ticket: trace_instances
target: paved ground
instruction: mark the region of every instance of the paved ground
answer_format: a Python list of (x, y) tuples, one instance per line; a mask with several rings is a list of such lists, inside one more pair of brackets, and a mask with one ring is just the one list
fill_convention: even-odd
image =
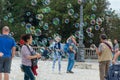
[[(73, 68), (74, 74), (70, 74), (66, 73), (66, 71), (67, 61), (62, 61), (62, 70), (61, 74), (58, 74), (57, 63), (56, 64), (56, 68), (54, 72), (52, 72), (51, 65), (52, 65), (52, 61), (39, 61), (39, 66), (38, 73), (39, 75), (35, 78), (38, 80), (99, 80), (98, 64), (97, 61), (93, 62), (90, 61), (89, 63), (88, 61), (84, 63), (76, 62), (74, 69)], [(12, 70), (10, 76), (10, 80), (23, 80), (23, 72), (21, 72), (20, 67), (19, 67), (21, 63), (21, 59), (19, 57), (15, 57), (13, 60), (12, 65)]]

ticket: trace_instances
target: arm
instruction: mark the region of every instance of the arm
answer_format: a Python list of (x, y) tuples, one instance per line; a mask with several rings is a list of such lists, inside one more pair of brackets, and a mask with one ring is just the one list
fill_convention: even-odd
[(100, 55), (103, 53), (99, 51), (97, 47), (96, 50), (96, 54), (100, 56)]
[(12, 59), (15, 55), (16, 51), (16, 47), (13, 47), (12, 50)]
[(102, 46), (102, 42), (97, 49), (96, 47), (96, 54), (99, 56), (101, 56), (103, 48)]
[(118, 51), (114, 56), (112, 62), (114, 65), (117, 59), (120, 54), (120, 51)]

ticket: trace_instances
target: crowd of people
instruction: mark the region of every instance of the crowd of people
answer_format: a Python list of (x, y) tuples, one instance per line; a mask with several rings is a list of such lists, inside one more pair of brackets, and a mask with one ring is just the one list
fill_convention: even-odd
[[(44, 52), (43, 51), (43, 55), (42, 55), (39, 53), (35, 52), (35, 51), (32, 46), (31, 47), (32, 41), (33, 39), (31, 34), (25, 34), (21, 36), (21, 39), (22, 45), (20, 45), (21, 49), (20, 53), (21, 57), (21, 67), (24, 74), (24, 80), (35, 80), (35, 76), (37, 76), (37, 72), (35, 71), (38, 67), (39, 66), (34, 66), (33, 68), (33, 59), (40, 59), (41, 57), (42, 56), (47, 56), (48, 50), (48, 49), (46, 46)], [(11, 67), (11, 63), (13, 58), (15, 55), (16, 51), (19, 51), (19, 48), (16, 49), (18, 43), (16, 43), (13, 37), (9, 35), (10, 30), (8, 26), (4, 26), (2, 30), (2, 34), (0, 36), (0, 45), (1, 43), (0, 48), (0, 80), (2, 80), (3, 79), (2, 72), (4, 75), (4, 80), (9, 80), (9, 75)], [(58, 73), (61, 74), (61, 60), (63, 59), (61, 59), (64, 52), (64, 49), (61, 42), (61, 38), (58, 36), (56, 36), (52, 43), (51, 43), (49, 47), (52, 52), (53, 56), (53, 62), (52, 69), (54, 72), (55, 66), (55, 64), (58, 59)], [(66, 52), (68, 56), (68, 65), (66, 67), (66, 73), (75, 73), (72, 70), (72, 69), (74, 65), (74, 61), (77, 48), (76, 45), (77, 44), (74, 36), (72, 34), (67, 40), (66, 42), (67, 44)]]
[[(48, 56), (49, 58), (48, 54), (49, 50), (48, 52), (49, 49), (53, 55), (53, 64), (51, 66), (53, 72), (55, 68), (56, 61), (58, 61), (58, 73), (61, 74), (61, 66), (62, 57), (63, 53), (67, 53), (68, 57), (68, 65), (66, 67), (66, 73), (75, 73), (72, 71), (75, 61), (75, 55), (77, 52), (77, 43), (75, 38), (72, 34), (66, 41), (66, 43), (63, 48), (61, 41), (61, 37), (57, 35), (51, 43), (49, 47), (45, 47), (45, 49), (42, 55), (39, 53), (35, 52), (35, 51), (31, 45), (33, 39), (31, 34), (25, 34), (21, 36), (21, 43), (22, 41), (21, 50), (20, 48), (21, 52), (20, 51), (21, 57), (22, 69), (24, 73), (24, 80), (35, 80), (35, 75), (37, 75), (37, 72), (35, 71), (38, 67), (39, 66), (32, 67), (32, 60), (35, 59), (39, 59), (43, 56), (47, 58)], [(113, 45), (111, 40), (107, 38), (108, 37), (104, 34), (101, 34), (100, 37), (100, 41), (101, 41), (98, 48), (96, 46), (96, 54), (98, 55), (99, 67), (100, 76), (100, 80), (105, 80), (105, 79), (107, 76), (109, 68), (110, 65), (119, 62), (120, 58), (119, 56), (120, 54), (118, 40), (116, 39), (114, 39), (114, 45)], [(9, 35), (10, 30), (8, 26), (6, 26), (2, 28), (2, 34), (0, 36), (0, 80), (2, 80), (2, 72), (4, 75), (4, 80), (9, 80), (9, 75), (11, 67), (11, 63), (14, 56), (15, 56), (16, 50), (16, 44), (17, 44), (14, 39), (14, 38)], [(17, 51), (19, 51), (18, 49)]]

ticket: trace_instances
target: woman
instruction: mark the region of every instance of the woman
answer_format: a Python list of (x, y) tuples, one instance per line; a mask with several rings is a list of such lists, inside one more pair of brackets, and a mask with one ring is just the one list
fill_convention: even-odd
[(53, 62), (52, 69), (54, 71), (56, 60), (58, 60), (58, 66), (59, 70), (58, 68), (60, 74), (61, 70), (61, 58), (62, 54), (61, 43), (60, 44), (61, 39), (58, 35), (55, 39), (55, 41), (52, 45), (54, 50), (53, 58)]
[[(35, 53), (35, 51), (33, 49), (30, 45), (32, 43), (32, 35), (31, 34), (26, 34), (22, 36), (22, 40), (24, 40), (25, 44), (22, 46), (22, 48), (21, 48), (21, 54), (22, 54), (22, 68), (24, 72), (24, 80), (35, 80), (35, 77), (32, 71), (31, 66), (33, 64), (31, 63), (31, 59), (34, 59), (34, 58), (40, 58), (40, 54), (37, 53), (35, 55), (31, 55), (31, 51), (33, 51)], [(30, 48), (28, 49), (28, 48)], [(29, 50), (29, 49), (31, 49)], [(30, 50), (32, 50), (30, 51)]]

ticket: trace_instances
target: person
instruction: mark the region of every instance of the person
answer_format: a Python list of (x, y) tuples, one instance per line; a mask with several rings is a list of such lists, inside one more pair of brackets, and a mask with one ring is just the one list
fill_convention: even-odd
[(119, 47), (118, 40), (116, 39), (114, 39), (114, 43), (113, 52), (115, 56), (115, 52), (116, 54), (119, 50)]
[[(21, 48), (21, 57), (22, 57), (22, 68), (24, 73), (24, 80), (35, 80), (35, 77), (31, 67), (32, 66), (31, 59), (34, 59), (34, 58), (40, 58), (42, 56), (39, 53), (37, 53), (33, 49), (30, 45), (32, 44), (32, 35), (31, 34), (26, 34), (22, 36), (22, 40), (24, 40), (25, 44), (22, 46), (22, 48)], [(31, 55), (31, 52), (36, 53), (35, 55)], [(28, 49), (28, 47), (30, 48)], [(29, 49), (31, 49), (29, 50)], [(31, 52), (30, 51), (31, 50)]]
[(105, 77), (107, 77), (107, 73), (109, 68), (110, 63), (112, 60), (112, 47), (111, 49), (112, 45), (108, 42), (107, 37), (105, 34), (101, 34), (100, 36), (100, 40), (101, 42), (98, 48), (96, 48), (96, 52), (98, 56), (99, 66), (100, 76), (100, 80), (105, 80)]
[(15, 53), (16, 49), (16, 43), (13, 37), (9, 36), (9, 34), (10, 30), (8, 26), (4, 26), (2, 29), (2, 34), (0, 36), (0, 52), (2, 55), (0, 58), (0, 80), (2, 80), (2, 73), (4, 73), (4, 80), (9, 80), (9, 76), (10, 72), (12, 59), (14, 56), (16, 52)]
[(52, 46), (53, 44), (53, 52), (54, 50), (53, 55), (53, 60), (52, 71), (54, 71), (55, 65), (55, 64), (58, 58), (58, 65), (59, 75), (61, 72), (61, 60), (62, 54), (61, 56), (62, 53), (61, 44), (60, 40), (61, 42), (61, 38), (58, 36), (55, 37), (55, 42), (53, 42)]
[(68, 52), (67, 50), (68, 56), (68, 60), (67, 73), (74, 73), (72, 70), (72, 69), (74, 65), (75, 56), (76, 52), (76, 47), (77, 43), (74, 36), (72, 34), (67, 40), (68, 48)]
[(48, 56), (49, 52), (48, 49), (45, 45), (45, 50), (43, 52), (42, 56), (43, 56), (45, 60), (49, 58), (49, 54)]

